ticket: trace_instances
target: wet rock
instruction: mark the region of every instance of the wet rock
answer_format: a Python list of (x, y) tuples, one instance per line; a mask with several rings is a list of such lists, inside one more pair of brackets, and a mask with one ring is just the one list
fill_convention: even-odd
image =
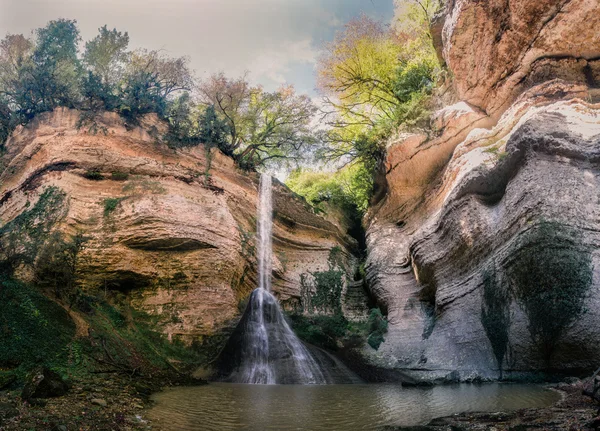
[(61, 396), (67, 393), (69, 387), (59, 374), (45, 367), (37, 369), (30, 374), (21, 394), (21, 398), (26, 401), (30, 401), (33, 399), (57, 397)]

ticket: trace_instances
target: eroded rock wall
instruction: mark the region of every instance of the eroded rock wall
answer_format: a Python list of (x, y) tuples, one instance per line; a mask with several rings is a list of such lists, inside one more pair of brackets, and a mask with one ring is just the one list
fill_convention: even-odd
[[(94, 134), (85, 128), (77, 129), (80, 112), (58, 108), (52, 113), (43, 114), (27, 126), (17, 129), (7, 144), (6, 167), (0, 179), (0, 218), (5, 224), (34, 204), (46, 187), (55, 186), (66, 192), (67, 211), (58, 228), (69, 234), (80, 232), (90, 238), (78, 261), (78, 277), (84, 289), (120, 291), (127, 295), (134, 307), (158, 317), (159, 327), (173, 339), (178, 338), (186, 342), (198, 341), (221, 330), (239, 314), (238, 305), (256, 286), (255, 235), (258, 176), (237, 169), (231, 159), (214, 150), (208, 155), (202, 146), (175, 151), (157, 142), (153, 135), (161, 132), (161, 123), (149, 116), (139, 128), (127, 129), (118, 115), (106, 113), (98, 119), (98, 132)], [(274, 188), (275, 223), (274, 228), (275, 277), (273, 289), (283, 303), (296, 301), (300, 293), (300, 273), (327, 269), (330, 250), (338, 246), (349, 259), (354, 242), (335, 225), (314, 214), (309, 206), (278, 182)]]
[(366, 347), (361, 354), (369, 364), (407, 383), (520, 377), (541, 371), (575, 374), (597, 369), (596, 359), (600, 353), (600, 259), (599, 246), (600, 146), (600, 105), (594, 103), (598, 98), (597, 58), (600, 51), (600, 4), (595, 1), (493, 1), (457, 0), (448, 4), (442, 33), (444, 58), (453, 76), (453, 86), (458, 102), (435, 113), (433, 135), (399, 135), (388, 143), (385, 178), (388, 193), (374, 205), (367, 217), (368, 276), (372, 293), (387, 312), (390, 325), (386, 339), (377, 352)]

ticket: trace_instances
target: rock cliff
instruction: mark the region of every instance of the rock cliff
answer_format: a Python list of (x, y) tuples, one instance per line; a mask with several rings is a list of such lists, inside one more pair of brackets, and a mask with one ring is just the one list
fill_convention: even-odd
[(390, 325), (386, 340), (376, 352), (367, 348), (362, 351), (363, 360), (392, 378), (412, 382), (425, 382), (524, 377), (539, 371), (577, 374), (595, 369), (600, 351), (600, 233), (600, 104), (600, 4), (594, 0), (488, 0), (451, 0), (433, 29), (434, 39), (444, 42), (438, 49), (450, 71), (443, 100), (450, 103), (434, 114), (431, 134), (403, 134), (388, 142), (384, 177), (380, 181), (386, 193), (372, 207), (366, 219), (368, 252), (367, 272), (372, 293), (387, 312)]
[[(90, 239), (78, 259), (78, 279), (84, 289), (116, 291), (124, 294), (134, 307), (157, 317), (159, 326), (169, 337), (189, 343), (217, 333), (239, 314), (238, 306), (256, 286), (255, 253), (256, 211), (258, 176), (238, 170), (231, 159), (214, 149), (207, 153), (203, 147), (172, 150), (154, 138), (164, 125), (152, 117), (147, 117), (139, 128), (128, 129), (118, 115), (105, 113), (98, 120), (96, 134), (86, 128), (78, 129), (79, 111), (58, 109), (42, 115), (25, 127), (18, 128), (7, 143), (3, 162), (6, 167), (0, 178), (0, 221), (9, 222), (34, 204), (47, 187), (54, 185), (66, 193), (64, 214), (55, 228), (70, 234), (81, 232)], [(292, 303), (300, 296), (300, 274), (327, 268), (330, 249), (340, 247), (348, 259), (355, 243), (340, 227), (314, 214), (309, 205), (278, 183), (274, 188), (275, 223), (274, 228), (275, 279), (273, 289), (283, 304)]]

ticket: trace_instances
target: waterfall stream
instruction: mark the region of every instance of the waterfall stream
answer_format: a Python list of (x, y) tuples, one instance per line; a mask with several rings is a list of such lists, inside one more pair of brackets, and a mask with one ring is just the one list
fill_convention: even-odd
[(221, 355), (220, 371), (225, 380), (240, 383), (263, 384), (303, 384), (348, 383), (357, 381), (352, 374), (337, 360), (322, 350), (315, 348), (310, 349), (299, 340), (283, 316), (277, 300), (271, 293), (272, 259), (272, 178), (268, 175), (262, 173), (260, 181), (257, 228), (258, 258), (258, 288), (253, 291), (244, 314)]

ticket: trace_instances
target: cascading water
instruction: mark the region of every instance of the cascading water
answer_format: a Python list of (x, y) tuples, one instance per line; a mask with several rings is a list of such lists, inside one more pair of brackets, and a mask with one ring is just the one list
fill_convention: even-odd
[(272, 180), (269, 175), (261, 174), (260, 184), (257, 227), (258, 235), (258, 288), (252, 292), (245, 312), (220, 357), (220, 373), (224, 380), (241, 383), (262, 384), (321, 384), (337, 382), (342, 383), (356, 382), (356, 378), (338, 361), (326, 353), (315, 348), (314, 354), (298, 339), (283, 316), (276, 298), (270, 293), (272, 268)]

